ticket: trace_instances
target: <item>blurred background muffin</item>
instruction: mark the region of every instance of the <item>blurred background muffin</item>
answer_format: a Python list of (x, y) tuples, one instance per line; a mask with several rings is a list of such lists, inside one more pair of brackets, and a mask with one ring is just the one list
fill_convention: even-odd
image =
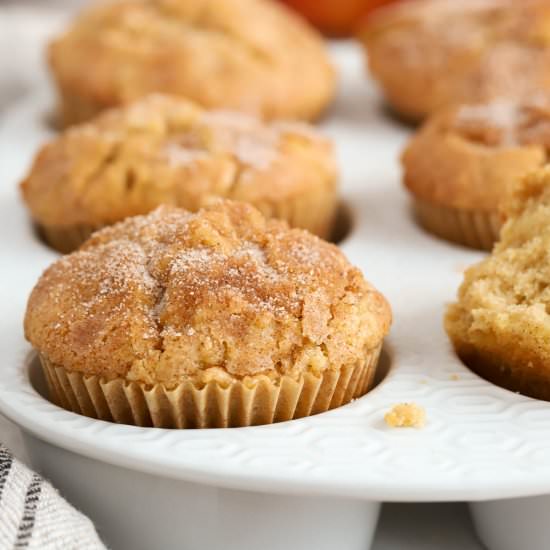
[(65, 32), (50, 44), (49, 61), (60, 94), (63, 123), (70, 124), (85, 120), (105, 108), (125, 104), (154, 91), (184, 96), (208, 108), (230, 108), (260, 115), (268, 119), (284, 118), (315, 119), (324, 111), (334, 95), (335, 75), (320, 36), (301, 19), (283, 6), (270, 0), (120, 0), (95, 5), (86, 10)]
[(125, 107), (109, 110), (90, 122), (70, 128), (40, 150), (28, 175), (21, 185), (22, 193), (33, 218), (47, 242), (62, 252), (73, 250), (97, 228), (117, 222), (129, 216), (147, 213), (164, 203), (195, 211), (220, 197), (251, 202), (267, 216), (285, 219), (293, 226), (300, 227), (326, 238), (331, 237), (337, 205), (337, 167), (331, 143), (312, 128), (302, 123), (280, 122), (263, 123), (254, 117), (242, 113), (223, 111), (208, 111), (184, 99), (156, 94)]
[(368, 54), (368, 63), (372, 74), (380, 83), (388, 103), (400, 116), (416, 122), (439, 108), (459, 103), (481, 101), (503, 96), (518, 97), (539, 91), (550, 92), (550, 2), (546, 0), (411, 0), (381, 9), (368, 19), (359, 34)]
[(414, 206), (418, 219), (424, 227), (438, 236), (475, 248), (490, 249), (498, 236), (501, 223), (499, 205), (524, 174), (545, 164), (550, 150), (550, 95), (536, 95), (518, 100), (500, 99), (482, 103), (466, 104), (432, 115), (420, 130), (413, 136), (403, 154), (404, 183), (414, 198)]

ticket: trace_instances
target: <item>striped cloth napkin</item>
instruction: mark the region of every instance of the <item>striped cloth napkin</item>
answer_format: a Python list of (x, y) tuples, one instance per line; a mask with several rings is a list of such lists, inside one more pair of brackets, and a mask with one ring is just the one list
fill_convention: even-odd
[(0, 550), (34, 549), (39, 550), (106, 550), (101, 542), (91, 521), (67, 503), (49, 483), (14, 458), (4, 446), (0, 444)]

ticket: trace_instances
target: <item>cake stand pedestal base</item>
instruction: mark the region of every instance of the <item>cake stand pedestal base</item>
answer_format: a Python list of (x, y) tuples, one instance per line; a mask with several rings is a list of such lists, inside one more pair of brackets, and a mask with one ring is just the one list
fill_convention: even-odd
[(51, 481), (74, 506), (91, 518), (105, 544), (114, 550), (150, 550), (154, 548), (165, 550), (289, 550), (369, 550), (378, 519), (380, 503), (359, 500), (311, 496), (288, 496), (227, 489), (187, 482), (115, 466), (50, 445), (28, 434), (24, 434), (24, 440), (33, 467)]

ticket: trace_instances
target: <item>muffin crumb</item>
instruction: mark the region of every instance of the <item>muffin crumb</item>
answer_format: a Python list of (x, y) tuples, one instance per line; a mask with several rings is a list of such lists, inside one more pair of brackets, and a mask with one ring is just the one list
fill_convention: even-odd
[(410, 403), (400, 403), (393, 406), (384, 416), (384, 420), (389, 427), (396, 428), (412, 427), (417, 428), (421, 428), (425, 426), (426, 420), (426, 413), (424, 408), (412, 402)]

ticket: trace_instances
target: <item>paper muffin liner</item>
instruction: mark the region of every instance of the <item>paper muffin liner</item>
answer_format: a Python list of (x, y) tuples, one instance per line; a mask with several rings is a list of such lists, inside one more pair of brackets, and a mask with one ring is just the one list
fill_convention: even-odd
[(494, 243), (498, 240), (502, 219), (497, 211), (470, 210), (438, 205), (423, 200), (415, 199), (414, 204), (415, 213), (420, 224), (428, 231), (444, 239), (476, 249), (491, 250)]
[(539, 369), (529, 366), (527, 362), (511, 363), (501, 356), (497, 356), (489, 351), (478, 350), (472, 345), (460, 345), (455, 348), (462, 361), (471, 370), (492, 384), (539, 400), (550, 401), (550, 377), (544, 372)]
[(82, 123), (89, 120), (103, 111), (114, 106), (114, 103), (107, 104), (102, 102), (94, 101), (90, 98), (82, 96), (73, 90), (58, 84), (60, 95), (60, 104), (58, 110), (59, 125), (63, 128), (67, 128), (72, 125)]
[[(302, 228), (326, 240), (333, 240), (339, 207), (338, 200), (335, 193), (324, 190), (316, 190), (282, 201), (269, 204), (255, 204), (265, 216), (286, 220), (291, 227)], [(313, 193), (317, 195), (312, 197)]]
[(38, 225), (38, 232), (44, 241), (53, 248), (62, 253), (69, 253), (75, 250), (90, 237), (93, 232), (104, 226), (97, 225), (82, 224), (73, 226), (63, 227)]
[(170, 390), (161, 385), (149, 386), (120, 378), (107, 380), (99, 376), (88, 376), (51, 363), (44, 355), (40, 357), (49, 388), (51, 400), (66, 409), (89, 417), (126, 424), (167, 428), (208, 428), (241, 427), (275, 423), (320, 413), (343, 405), (367, 393), (373, 384), (381, 346), (368, 353), (363, 362), (315, 374), (307, 371), (297, 380), (290, 376), (282, 376), (276, 383), (265, 376), (260, 375), (243, 380), (236, 380), (225, 386), (214, 380), (199, 387), (189, 379)]
[[(334, 197), (330, 196), (317, 208), (312, 208), (310, 199), (296, 199), (284, 204), (282, 203), (269, 205), (263, 204), (255, 205), (268, 217), (273, 217), (286, 220), (291, 227), (299, 227), (304, 228), (326, 240), (332, 240), (342, 232), (340, 227), (337, 227), (337, 221), (338, 205)], [(89, 238), (93, 232), (101, 229), (104, 225), (81, 224), (67, 227), (37, 225), (38, 232), (44, 241), (53, 248), (62, 253), (69, 253), (75, 250)]]

